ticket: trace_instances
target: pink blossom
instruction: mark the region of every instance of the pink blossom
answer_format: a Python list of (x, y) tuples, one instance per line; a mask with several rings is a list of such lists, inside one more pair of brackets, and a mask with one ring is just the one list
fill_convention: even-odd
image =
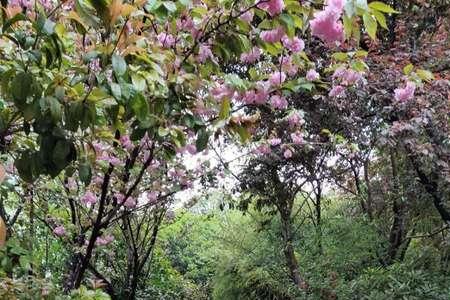
[(193, 155), (197, 153), (197, 149), (195, 144), (189, 144), (188, 146), (187, 144), (185, 148), (186, 150), (189, 154)]
[(215, 101), (220, 101), (224, 98), (231, 98), (234, 94), (235, 93), (234, 89), (233, 89), (227, 85), (223, 84), (220, 84), (220, 85), (210, 90), (210, 92)]
[(147, 198), (149, 202), (150, 203), (154, 203), (158, 200), (159, 194), (159, 193), (155, 191), (150, 191), (152, 192), (147, 193)]
[(415, 91), (416, 86), (413, 82), (409, 81), (405, 84), (407, 85), (403, 88), (398, 88), (394, 90), (395, 96), (394, 96), (396, 101), (399, 102), (405, 102), (409, 100), (413, 99)]
[(66, 235), (66, 231), (64, 227), (65, 226), (60, 225), (58, 226), (53, 229), (53, 233), (57, 236), (61, 237), (65, 235)]
[(320, 77), (319, 73), (314, 70), (315, 69), (312, 69), (308, 70), (308, 71), (306, 75), (306, 79), (309, 81), (314, 81), (319, 79)]
[(136, 199), (130, 196), (130, 197), (127, 198), (123, 204), (124, 206), (128, 208), (132, 208), (136, 207), (137, 203)]
[(124, 200), (125, 199), (125, 195), (124, 195), (121, 193), (116, 193), (115, 192), (114, 197), (117, 201), (117, 202), (121, 204)]
[(129, 151), (132, 149), (133, 149), (133, 144), (128, 135), (124, 135), (120, 137), (120, 142), (123, 147)]
[(69, 177), (67, 180), (67, 182), (66, 187), (70, 190), (75, 190), (77, 188), (77, 184), (76, 181), (73, 177)]
[(281, 144), (281, 139), (279, 138), (273, 138), (269, 140), (270, 145), (272, 146), (276, 146)]
[(289, 115), (287, 119), (290, 127), (296, 127), (298, 125), (302, 125), (304, 121), (302, 119), (298, 113), (296, 112), (295, 112), (290, 115)]
[(261, 55), (261, 50), (257, 47), (253, 47), (250, 51), (246, 53), (242, 53), (240, 57), (241, 62), (246, 63), (253, 63), (259, 60)]
[(161, 43), (162, 47), (167, 48), (171, 48), (175, 43), (175, 39), (172, 35), (165, 32), (161, 32), (157, 37), (158, 41)]
[(182, 15), (176, 22), (177, 30), (182, 31), (191, 31), (193, 28), (194, 30), (194, 23), (191, 17), (187, 15)]
[(343, 80), (346, 75), (347, 71), (347, 69), (345, 67), (341, 66), (337, 68), (334, 72), (332, 76), (333, 79), (339, 79)]
[(268, 99), (269, 93), (265, 87), (260, 86), (260, 87), (257, 88), (255, 93), (254, 102), (256, 104), (262, 104), (266, 103), (267, 99)]
[(330, 90), (329, 95), (331, 97), (343, 97), (345, 93), (345, 89), (344, 87), (340, 85), (336, 85)]
[(93, 205), (97, 202), (97, 198), (94, 193), (90, 192), (92, 191), (87, 191), (81, 199), (82, 202), (86, 205)]
[(270, 81), (271, 85), (276, 86), (280, 85), (286, 80), (286, 76), (284, 72), (277, 71), (277, 72), (272, 73), (269, 78), (269, 83)]
[(332, 43), (344, 40), (344, 34), (342, 22), (339, 20), (342, 13), (343, 5), (343, 0), (334, 0), (327, 2), (328, 4), (323, 11), (317, 12), (314, 15), (314, 19), (310, 21), (311, 31), (312, 35), (316, 36), (323, 40), (324, 42), (328, 43)]
[(291, 158), (293, 154), (291, 150), (290, 149), (286, 149), (283, 154), (283, 156), (287, 159)]
[(268, 12), (270, 16), (274, 16), (282, 12), (285, 7), (284, 1), (282, 0), (257, 0), (257, 7)]
[(109, 157), (108, 161), (111, 165), (115, 166), (119, 166), (122, 163), (120, 159), (116, 157)]
[(276, 28), (271, 30), (263, 31), (260, 33), (260, 37), (264, 42), (269, 43), (275, 43), (280, 41), (284, 35), (284, 31), (283, 27), (280, 26)]
[(91, 60), (89, 64), (89, 68), (93, 73), (97, 73), (101, 71), (100, 59), (98, 58), (94, 58), (96, 59)]
[(296, 53), (300, 52), (304, 49), (305, 45), (304, 41), (301, 39), (297, 37), (292, 37), (294, 38), (290, 39), (285, 35), (282, 39), (283, 45), (289, 50), (294, 53)]
[(282, 71), (286, 72), (289, 76), (294, 76), (298, 71), (298, 65), (294, 63), (293, 64), (292, 58), (291, 56), (287, 56), (285, 57), (281, 56), (279, 60), (280, 60), (281, 67)]
[(107, 235), (103, 237), (98, 237), (95, 242), (96, 245), (99, 246), (105, 246), (109, 244), (114, 241), (114, 237), (111, 235)]
[(269, 145), (265, 144), (262, 144), (258, 146), (254, 151), (254, 153), (259, 154), (267, 154), (271, 153), (271, 149), (270, 149)]
[(303, 144), (304, 140), (303, 139), (303, 135), (299, 132), (293, 132), (295, 133), (291, 133), (291, 138), (294, 144)]
[(240, 19), (248, 23), (252, 22), (254, 15), (254, 14), (253, 10), (249, 10), (247, 11), (240, 16)]
[(10, 0), (9, 3), (9, 5), (14, 6), (18, 6), (25, 9), (32, 9), (33, 7), (33, 1), (29, 0)]
[(49, 11), (51, 11), (52, 10), (54, 5), (53, 6), (53, 1), (51, 0), (39, 0), (40, 3), (44, 9), (44, 10)]
[(270, 99), (270, 103), (272, 107), (272, 108), (277, 109), (285, 109), (288, 107), (288, 103), (285, 97), (284, 97), (277, 95), (272, 95)]
[(215, 58), (211, 50), (209, 45), (203, 44), (201, 45), (200, 45), (197, 59), (199, 63), (204, 63), (208, 58), (212, 60), (213, 61), (215, 61)]

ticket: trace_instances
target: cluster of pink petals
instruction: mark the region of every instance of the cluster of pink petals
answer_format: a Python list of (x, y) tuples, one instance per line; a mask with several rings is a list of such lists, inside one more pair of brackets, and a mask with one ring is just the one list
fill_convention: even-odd
[(277, 95), (273, 95), (270, 99), (270, 103), (273, 109), (286, 109), (288, 106), (288, 102), (285, 97)]
[(281, 144), (281, 139), (279, 138), (272, 138), (269, 140), (269, 144), (272, 146), (276, 146)]
[(278, 86), (282, 84), (286, 79), (286, 74), (283, 72), (277, 71), (273, 73), (272, 73), (269, 78), (269, 81), (272, 86)]
[(136, 199), (130, 196), (130, 197), (127, 198), (124, 203), (122, 204), (126, 207), (131, 209), (132, 208), (136, 207), (137, 203)]
[(33, 5), (34, 1), (28, 0), (10, 0), (9, 3), (9, 5), (13, 6), (17, 6), (22, 8), (29, 9), (33, 8)]
[(241, 62), (246, 63), (253, 63), (259, 60), (261, 55), (261, 50), (257, 47), (253, 47), (250, 51), (246, 53), (242, 53), (240, 57)]
[(52, 0), (41, 0), (39, 1), (43, 8), (47, 11), (51, 11), (53, 9), (54, 5)]
[(152, 192), (148, 192), (147, 195), (146, 194), (149, 203), (154, 203), (158, 200), (159, 194), (157, 191), (150, 191)]
[(97, 198), (94, 193), (90, 192), (92, 191), (87, 191), (80, 200), (86, 205), (93, 205), (97, 202)]
[(414, 82), (409, 81), (405, 84), (407, 85), (403, 88), (398, 88), (394, 90), (394, 96), (396, 101), (399, 102), (405, 102), (410, 100), (413, 99), (415, 91), (416, 86)]
[(338, 79), (341, 81), (341, 85), (343, 85), (347, 86), (355, 84), (361, 81), (362, 77), (362, 73), (352, 70), (353, 69), (348, 69), (344, 67), (338, 67), (333, 74), (333, 79)]
[(181, 17), (177, 19), (176, 24), (176, 26), (177, 30), (182, 31), (190, 31), (194, 29), (195, 28), (193, 20), (190, 16), (186, 15), (182, 15)]
[(254, 14), (253, 10), (249, 10), (247, 11), (240, 16), (240, 19), (248, 23), (252, 22), (254, 15)]
[(260, 33), (260, 37), (264, 42), (269, 43), (275, 43), (281, 41), (281, 40), (284, 36), (285, 35), (283, 27), (280, 26), (276, 28), (271, 30), (263, 31)]
[(294, 76), (298, 71), (298, 65), (294, 63), (293, 64), (292, 57), (290, 56), (283, 57), (283, 56), (279, 58), (281, 66), (282, 71), (287, 73), (290, 76)]
[(329, 96), (332, 97), (342, 97), (346, 94), (345, 93), (346, 88), (340, 85), (335, 85), (337, 86), (333, 86), (333, 87), (329, 92)]
[(114, 241), (114, 237), (111, 235), (107, 235), (103, 237), (98, 237), (95, 242), (96, 245), (99, 246), (105, 246), (109, 244)]
[(211, 61), (215, 61), (215, 58), (211, 50), (210, 46), (206, 44), (203, 44), (199, 46), (199, 50), (197, 58), (198, 62), (203, 63), (208, 59), (211, 59)]
[(260, 85), (255, 89), (249, 90), (244, 93), (242, 97), (242, 101), (247, 104), (257, 104), (262, 105), (260, 104), (265, 104), (269, 96), (269, 93), (265, 86)]
[(283, 153), (284, 158), (288, 159), (292, 157), (293, 153), (292, 152), (289, 148), (286, 148)]
[(133, 144), (128, 135), (124, 135), (120, 137), (120, 142), (122, 146), (123, 147), (127, 150), (129, 151), (133, 149)]
[(320, 77), (319, 73), (315, 70), (313, 69), (311, 69), (307, 71), (306, 75), (306, 79), (309, 81), (314, 81), (319, 79)]
[(189, 144), (184, 147), (187, 152), (192, 155), (196, 154), (197, 153), (197, 149), (195, 144)]
[(257, 0), (257, 7), (261, 9), (266, 11), (270, 16), (274, 16), (280, 14), (283, 10), (285, 7), (284, 1), (282, 0)]
[(219, 84), (218, 86), (211, 89), (210, 92), (214, 100), (218, 101), (218, 102), (223, 100), (225, 98), (232, 98), (235, 92), (234, 89), (225, 84)]
[(327, 1), (327, 5), (323, 11), (317, 12), (314, 15), (314, 19), (310, 21), (311, 31), (312, 35), (316, 36), (323, 40), (324, 42), (329, 43), (339, 42), (343, 41), (344, 37), (343, 25), (341, 21), (339, 20), (341, 16), (344, 4), (344, 0), (331, 0)]
[(262, 144), (258, 146), (254, 151), (255, 154), (259, 154), (263, 155), (265, 154), (269, 154), (271, 153), (271, 149), (270, 149), (269, 145), (265, 144)]
[(65, 185), (67, 189), (71, 190), (75, 190), (77, 189), (77, 185), (76, 181), (73, 177), (70, 177), (67, 179), (67, 183)]
[(294, 38), (290, 39), (285, 35), (282, 39), (283, 46), (289, 50), (294, 53), (296, 53), (300, 52), (304, 50), (305, 44), (303, 40), (297, 37), (292, 37)]
[(170, 48), (175, 44), (175, 40), (174, 36), (165, 32), (161, 32), (157, 37), (158, 40), (162, 46), (162, 47), (166, 48)]
[(295, 112), (291, 114), (290, 114), (287, 119), (290, 127), (294, 127), (299, 126), (303, 124), (304, 124), (304, 120), (302, 118), (299, 114), (300, 113)]
[(66, 235), (66, 231), (64, 227), (61, 225), (58, 226), (53, 229), (53, 232), (55, 235), (60, 237)]
[(295, 133), (291, 133), (291, 138), (294, 144), (298, 144), (299, 145), (304, 143), (303, 136), (300, 132), (293, 132)]

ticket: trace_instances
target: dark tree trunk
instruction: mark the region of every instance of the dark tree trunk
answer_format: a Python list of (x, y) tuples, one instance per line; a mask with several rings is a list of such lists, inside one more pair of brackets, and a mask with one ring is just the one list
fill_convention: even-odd
[(391, 163), (393, 183), (394, 195), (393, 204), (392, 208), (394, 217), (389, 236), (389, 243), (386, 260), (386, 265), (392, 264), (398, 257), (399, 251), (404, 241), (405, 233), (405, 223), (407, 206), (405, 201), (403, 201), (402, 194), (400, 191), (400, 187), (398, 175), (398, 168), (396, 160), (397, 159), (394, 151), (391, 151), (390, 157)]
[(287, 209), (284, 211), (280, 212), (281, 218), (281, 225), (282, 237), (284, 245), (283, 251), (285, 256), (287, 268), (288, 268), (292, 281), (300, 288), (304, 289), (306, 285), (304, 280), (301, 276), (299, 271), (298, 262), (295, 256), (294, 248), (292, 242), (293, 237), (292, 236), (291, 211)]

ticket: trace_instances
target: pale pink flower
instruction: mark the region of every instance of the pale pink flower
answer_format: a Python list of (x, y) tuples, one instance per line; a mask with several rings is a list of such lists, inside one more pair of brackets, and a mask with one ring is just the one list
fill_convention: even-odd
[(286, 109), (288, 106), (288, 102), (285, 97), (284, 97), (277, 95), (273, 95), (270, 99), (270, 103), (273, 109)]
[(286, 76), (284, 72), (277, 71), (273, 73), (272, 73), (269, 78), (269, 82), (270, 82), (272, 86), (276, 86), (280, 85), (286, 80)]
[(282, 0), (257, 0), (257, 7), (268, 12), (270, 16), (274, 16), (280, 14), (283, 10), (285, 7), (284, 1)]
[(193, 155), (197, 153), (197, 149), (195, 144), (189, 144), (188, 146), (187, 144), (185, 148), (186, 150), (189, 154)]
[(297, 112), (295, 112), (290, 115), (289, 115), (287, 119), (290, 127), (296, 127), (298, 125), (302, 125), (303, 121), (304, 122), (301, 117)]
[(262, 144), (258, 146), (254, 151), (254, 153), (259, 154), (267, 154), (271, 153), (271, 149), (270, 149), (269, 145), (265, 144)]
[(241, 62), (246, 63), (253, 63), (259, 60), (261, 55), (261, 50), (257, 47), (253, 47), (250, 51), (246, 53), (242, 53), (240, 57)]
[(286, 149), (283, 153), (283, 156), (287, 159), (291, 158), (293, 154), (291, 150), (290, 149)]
[(25, 9), (32, 9), (33, 7), (33, 3), (35, 3), (31, 0), (10, 0), (9, 3), (9, 5), (14, 6), (18, 6)]
[(264, 42), (269, 43), (275, 43), (280, 41), (284, 35), (284, 31), (283, 27), (279, 26), (276, 28), (271, 30), (263, 31), (260, 33), (260, 37)]
[(210, 92), (215, 101), (220, 101), (224, 98), (230, 98), (234, 95), (235, 91), (230, 87), (229, 86), (224, 84), (221, 84), (216, 87), (211, 89)]
[(128, 208), (132, 208), (136, 207), (137, 203), (136, 199), (130, 196), (130, 197), (127, 198), (123, 204), (124, 206)]
[(171, 48), (175, 43), (175, 39), (172, 35), (165, 32), (161, 32), (157, 37), (158, 41), (161, 43), (162, 47), (167, 48)]
[(319, 79), (320, 77), (319, 73), (314, 70), (315, 69), (310, 69), (306, 74), (306, 79), (309, 81), (314, 81)]
[(339, 20), (342, 13), (343, 5), (343, 0), (335, 0), (333, 1), (328, 1), (329, 5), (327, 5), (323, 11), (317, 12), (314, 15), (314, 19), (310, 21), (311, 31), (312, 35), (316, 36), (323, 40), (324, 42), (328, 43), (332, 43), (344, 40), (344, 32), (342, 22)]
[(155, 191), (152, 191), (147, 193), (147, 198), (149, 202), (150, 203), (154, 203), (158, 200), (159, 194), (159, 193)]
[(66, 187), (70, 190), (76, 190), (77, 186), (76, 180), (72, 177), (69, 177), (67, 181)]
[(193, 28), (194, 30), (194, 23), (191, 17), (187, 15), (182, 15), (178, 20), (177, 18), (176, 24), (177, 30), (182, 31), (191, 31)]
[(399, 102), (405, 102), (409, 100), (413, 99), (415, 91), (416, 86), (414, 82), (409, 81), (405, 84), (407, 85), (403, 88), (398, 88), (394, 90), (395, 98), (396, 101)]
[(281, 66), (282, 71), (287, 73), (290, 76), (294, 76), (298, 71), (298, 65), (293, 62), (291, 56), (285, 56), (287, 57), (281, 56), (279, 59)]
[(133, 149), (133, 144), (128, 135), (124, 135), (120, 137), (120, 142), (123, 147), (127, 150), (129, 151)]
[(203, 44), (199, 47), (198, 57), (197, 58), (198, 62), (203, 63), (208, 59), (210, 59), (215, 62), (215, 58), (211, 50), (209, 45)]
[(65, 235), (66, 235), (66, 231), (64, 227), (65, 226), (60, 225), (58, 226), (53, 229), (53, 233), (57, 236), (61, 237)]
[(340, 85), (336, 85), (330, 90), (329, 95), (331, 97), (343, 97), (345, 94), (345, 89), (344, 87)]
[(291, 133), (291, 138), (294, 144), (303, 144), (304, 140), (303, 139), (303, 135), (299, 132), (293, 132), (295, 133)]
[(86, 205), (93, 205), (97, 202), (97, 198), (94, 193), (90, 192), (92, 191), (87, 191), (81, 199), (82, 202)]
[(297, 37), (292, 37), (294, 38), (290, 39), (285, 35), (282, 39), (283, 45), (289, 50), (294, 53), (300, 52), (304, 49), (305, 45), (304, 41), (301, 39)]
[(252, 22), (254, 15), (254, 14), (253, 10), (249, 10), (247, 11), (240, 16), (240, 19), (248, 23)]
[(272, 146), (276, 146), (281, 144), (281, 139), (279, 138), (273, 138), (269, 140), (269, 144)]
[(115, 192), (114, 197), (117, 201), (117, 202), (121, 204), (121, 202), (122, 204), (125, 198), (125, 195), (124, 195), (121, 193), (116, 193)]

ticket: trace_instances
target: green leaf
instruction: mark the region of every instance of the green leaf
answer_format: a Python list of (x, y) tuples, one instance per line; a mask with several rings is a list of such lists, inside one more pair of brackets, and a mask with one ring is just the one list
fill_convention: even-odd
[(369, 7), (375, 10), (376, 10), (387, 13), (399, 13), (396, 11), (390, 6), (382, 2), (378, 1), (374, 1), (374, 2), (369, 3)]
[(366, 12), (363, 16), (363, 22), (366, 30), (369, 36), (374, 40), (376, 39), (377, 23), (376, 19), (371, 15), (370, 15), (367, 13)]
[(423, 80), (426, 81), (430, 81), (435, 79), (433, 73), (427, 70), (422, 69), (418, 69), (416, 72), (419, 77)]
[(174, 2), (170, 1), (167, 1), (163, 2), (164, 7), (170, 12), (172, 13), (176, 11), (177, 9), (177, 8)]
[(149, 113), (149, 106), (147, 101), (143, 95), (139, 93), (137, 93), (132, 99), (130, 103), (131, 107), (132, 110), (136, 117), (140, 122), (144, 122), (147, 120)]
[(168, 135), (170, 132), (167, 128), (160, 126), (158, 129), (158, 134), (160, 137), (164, 137)]
[(90, 164), (89, 165), (88, 161), (84, 161), (79, 164), (79, 168), (78, 171), (81, 182), (83, 182), (85, 185), (86, 186), (90, 184), (92, 177), (92, 170)]
[(58, 140), (53, 150), (52, 156), (52, 160), (53, 162), (57, 167), (57, 169), (61, 170), (65, 168), (74, 158), (75, 152), (76, 151), (74, 146), (73, 143), (67, 140)]
[(116, 75), (120, 76), (124, 75), (127, 69), (127, 65), (123, 57), (114, 54), (112, 57), (112, 63), (113, 69), (116, 74)]
[(204, 150), (207, 146), (210, 134), (209, 133), (209, 132), (204, 129), (200, 129), (197, 135), (196, 146), (197, 151), (200, 152)]
[(381, 12), (377, 11), (372, 11), (372, 13), (375, 17), (378, 22), (382, 28), (387, 29), (388, 29), (386, 19), (384, 15)]
[(11, 89), (12, 95), (17, 105), (18, 104), (23, 104), (26, 102), (27, 98), (31, 93), (32, 89), (33, 78), (32, 78), (31, 74), (22, 72), (18, 74), (17, 74), (12, 81), (11, 85)]
[(405, 75), (409, 75), (413, 70), (414, 66), (411, 64), (406, 65), (403, 69), (403, 72)]
[(227, 99), (223, 99), (222, 103), (221, 104), (221, 108), (219, 114), (219, 119), (222, 120), (226, 119), (229, 117), (230, 113), (230, 101), (227, 97)]

